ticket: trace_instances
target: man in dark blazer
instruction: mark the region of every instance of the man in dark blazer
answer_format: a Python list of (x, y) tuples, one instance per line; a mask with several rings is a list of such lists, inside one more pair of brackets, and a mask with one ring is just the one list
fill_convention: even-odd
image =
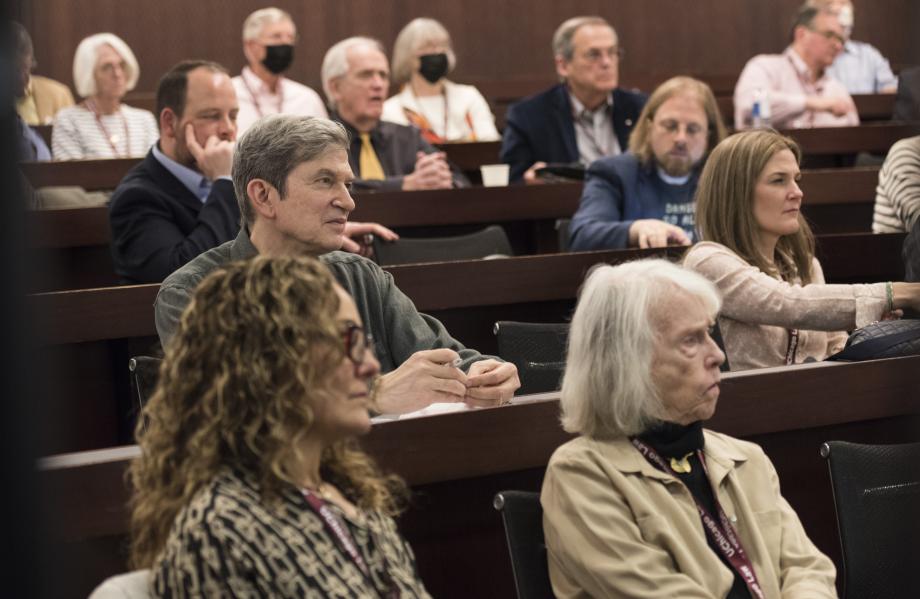
[(389, 64), (383, 47), (378, 40), (365, 37), (351, 37), (337, 43), (328, 50), (324, 58), (321, 75), (324, 89), (331, 108), (330, 117), (344, 125), (350, 136), (349, 159), (351, 167), (358, 178), (354, 183), (357, 189), (384, 191), (442, 189), (467, 186), (468, 182), (463, 174), (452, 170), (443, 152), (436, 151), (421, 135), (418, 129), (381, 120), (384, 101), (387, 97), (389, 88)]
[(599, 17), (575, 17), (564, 22), (555, 33), (553, 43), (557, 73), (564, 82), (546, 91), (513, 104), (508, 110), (501, 151), (501, 161), (511, 165), (511, 181), (534, 179), (534, 170), (550, 163), (581, 163), (587, 165), (600, 157), (617, 155), (627, 150), (630, 133), (647, 98), (645, 94), (618, 89), (620, 50), (616, 33), (607, 21)]
[(184, 61), (175, 66), (160, 79), (157, 91), (157, 110), (161, 137), (141, 163), (128, 172), (113, 194), (110, 205), (110, 223), (112, 231), (112, 249), (116, 272), (125, 282), (158, 282), (203, 252), (236, 237), (240, 226), (240, 214), (230, 176), (236, 135), (237, 98), (230, 78), (225, 69), (216, 63), (201, 61)]

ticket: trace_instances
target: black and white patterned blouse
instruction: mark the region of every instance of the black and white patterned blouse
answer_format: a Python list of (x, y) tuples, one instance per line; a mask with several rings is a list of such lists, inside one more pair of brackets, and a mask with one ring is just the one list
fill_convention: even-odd
[(153, 569), (153, 594), (157, 597), (308, 597), (365, 598), (398, 596), (402, 598), (429, 597), (416, 571), (413, 553), (399, 533), (393, 519), (378, 512), (359, 512), (357, 517), (351, 519), (331, 503), (333, 510), (346, 525), (370, 571), (370, 577), (365, 576), (331, 534), (297, 488), (286, 489), (280, 502), (270, 505), (262, 501), (256, 485), (245, 477), (226, 470), (195, 495), (191, 502), (176, 517), (165, 547)]

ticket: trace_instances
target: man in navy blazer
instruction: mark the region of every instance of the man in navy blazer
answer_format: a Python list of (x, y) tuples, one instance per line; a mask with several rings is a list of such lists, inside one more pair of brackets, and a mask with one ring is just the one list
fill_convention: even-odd
[(112, 231), (112, 249), (116, 272), (124, 282), (158, 282), (201, 253), (236, 237), (240, 226), (240, 214), (230, 175), (236, 134), (237, 98), (230, 77), (222, 66), (208, 61), (186, 61), (178, 64), (163, 76), (158, 85), (157, 98), (160, 138), (141, 163), (128, 172), (113, 194), (110, 205), (110, 223)]
[(533, 179), (535, 170), (549, 163), (581, 163), (587, 165), (599, 158), (617, 155), (627, 150), (630, 133), (647, 99), (645, 94), (618, 89), (620, 49), (615, 29), (601, 17), (575, 17), (564, 22), (554, 34), (553, 42), (556, 70), (564, 83), (514, 104), (508, 110), (500, 157), (502, 162), (510, 164), (512, 181)]

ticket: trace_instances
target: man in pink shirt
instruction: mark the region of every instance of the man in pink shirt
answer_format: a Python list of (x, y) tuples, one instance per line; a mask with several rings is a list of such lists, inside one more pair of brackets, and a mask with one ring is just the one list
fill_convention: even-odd
[(233, 81), (240, 107), (237, 124), (240, 135), (262, 116), (279, 113), (307, 116), (327, 117), (327, 111), (320, 96), (311, 88), (285, 78), (283, 74), (293, 61), (294, 45), (297, 39), (296, 29), (290, 14), (277, 8), (264, 8), (249, 14), (243, 25), (243, 47), (248, 66), (244, 67), (240, 76), (234, 77)]
[(759, 55), (749, 60), (739, 78), (734, 91), (735, 129), (751, 128), (752, 124), (752, 111), (755, 101), (759, 102), (759, 115), (764, 123), (779, 129), (859, 125), (859, 118), (852, 98), (841, 83), (827, 75), (825, 71), (833, 62), (842, 49), (845, 38), (839, 19), (833, 12), (805, 5), (799, 10), (792, 28), (792, 44), (780, 55)]

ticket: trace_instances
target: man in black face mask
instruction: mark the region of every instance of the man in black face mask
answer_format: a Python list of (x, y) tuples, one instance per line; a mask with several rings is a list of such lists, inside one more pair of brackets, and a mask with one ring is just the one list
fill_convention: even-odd
[(294, 45), (297, 39), (295, 24), (288, 13), (277, 8), (265, 8), (254, 12), (245, 20), (243, 28), (243, 47), (248, 66), (244, 67), (240, 76), (232, 79), (239, 100), (240, 108), (237, 124), (240, 135), (258, 119), (269, 114), (283, 113), (296, 115), (326, 117), (327, 113), (320, 96), (311, 88), (285, 78), (283, 74), (291, 65), (294, 55)]

